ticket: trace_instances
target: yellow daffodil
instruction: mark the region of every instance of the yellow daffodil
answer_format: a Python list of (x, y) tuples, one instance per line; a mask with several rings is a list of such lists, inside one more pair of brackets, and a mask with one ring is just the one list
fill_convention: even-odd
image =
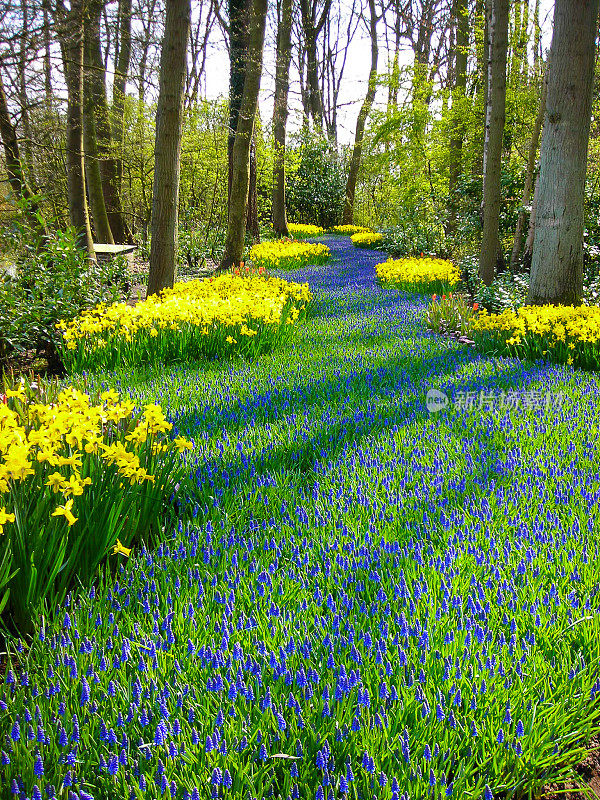
[(120, 554), (126, 556), (124, 557), (129, 557), (131, 552), (132, 548), (127, 548), (122, 545), (118, 538), (116, 544), (114, 545), (112, 553), (115, 555)]
[(58, 506), (52, 513), (52, 517), (64, 516), (66, 519), (69, 527), (75, 523), (79, 519), (75, 517), (72, 512), (73, 503), (73, 499), (69, 499), (63, 506)]

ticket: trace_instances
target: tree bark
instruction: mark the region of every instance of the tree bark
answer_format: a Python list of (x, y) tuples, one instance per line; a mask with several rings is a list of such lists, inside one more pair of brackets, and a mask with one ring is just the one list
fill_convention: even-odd
[(273, 184), (272, 195), (272, 223), (274, 232), (281, 236), (289, 236), (286, 208), (285, 183), (285, 165), (286, 127), (288, 112), (289, 72), (292, 52), (291, 43), (293, 0), (281, 0), (277, 39), (275, 89), (275, 95), (273, 117), (274, 145)]
[(521, 201), (521, 209), (518, 215), (514, 241), (510, 264), (511, 268), (516, 268), (520, 257), (526, 222), (526, 207), (530, 204), (537, 156), (537, 152), (546, 105), (547, 83), (544, 78), (538, 111), (532, 132), (529, 148), (527, 165), (524, 186)]
[(267, 9), (267, 0), (252, 0), (249, 24), (248, 47), (248, 59), (233, 149), (231, 189), (225, 249), (220, 268), (226, 269), (238, 263), (241, 259), (244, 246), (249, 180), (250, 151), (258, 100), (262, 68), (262, 60)]
[(324, 4), (318, 19), (317, 18), (318, 5), (317, 0), (300, 0), (300, 7), (306, 57), (306, 82), (308, 110), (314, 125), (321, 130), (323, 126), (323, 104), (319, 78), (317, 47), (317, 41), (325, 23), (331, 7), (331, 0), (325, 0)]
[(375, 97), (377, 80), (378, 56), (377, 21), (375, 0), (368, 0), (370, 19), (369, 25), (371, 45), (371, 63), (368, 81), (368, 89), (357, 119), (354, 144), (350, 162), (346, 187), (342, 223), (350, 225), (353, 223), (356, 186), (361, 162), (365, 125)]
[(480, 257), (479, 272), (481, 278), (487, 286), (492, 283), (497, 266), (502, 260), (502, 256), (499, 235), (499, 218), (501, 198), (501, 172), (502, 144), (505, 116), (506, 88), (506, 71), (508, 32), (509, 0), (489, 0), (491, 13), (489, 17), (490, 33), (490, 52), (488, 72), (489, 78), (488, 98), (486, 120), (486, 146), (484, 152), (483, 212), (483, 230)]
[(151, 227), (151, 245), (148, 287), (148, 296), (174, 285), (178, 236), (178, 208), (180, 173), (180, 159), (185, 90), (187, 49), (191, 18), (191, 0), (167, 0), (164, 36), (161, 49), (159, 91), (156, 120), (155, 157)]
[[(124, 109), (125, 91), (131, 56), (131, 30), (132, 8), (131, 0), (120, 0), (118, 16), (119, 24), (119, 46), (118, 55), (116, 60), (113, 87), (111, 124), (112, 136), (115, 148), (114, 158), (116, 177), (116, 188), (120, 194), (123, 169), (124, 123)], [(116, 238), (120, 241), (126, 238), (125, 232), (115, 231)], [(127, 231), (128, 238), (132, 238), (128, 230)]]
[(467, 81), (467, 61), (469, 38), (468, 0), (455, 0), (453, 11), (456, 22), (456, 51), (454, 77), (454, 83), (452, 94), (451, 131), (449, 146), (449, 173), (447, 234), (454, 235), (456, 231), (458, 207), (457, 199), (457, 189), (461, 174), (462, 164), (462, 150), (466, 129), (464, 117), (464, 104)]
[(548, 69), (547, 101), (540, 153), (539, 187), (528, 303), (535, 304), (563, 304), (580, 303), (583, 291), (583, 245), (585, 181), (592, 106), (596, 36), (598, 29), (599, 0), (555, 0), (554, 25)]
[[(107, 99), (105, 69), (101, 50), (100, 27), (100, 19), (104, 1), (94, 0), (88, 4), (88, 18), (86, 28), (86, 48), (87, 58), (86, 81), (86, 102), (87, 114), (96, 136), (97, 157), (102, 190), (108, 222), (115, 242), (120, 243), (131, 242), (132, 238), (124, 217), (119, 188), (118, 166), (112, 139), (110, 113)], [(94, 220), (96, 216), (90, 187), (90, 203)], [(119, 51), (119, 60), (121, 57), (122, 46)]]
[(85, 181), (85, 165), (83, 141), (83, 99), (84, 77), (84, 24), (82, 0), (72, 0), (70, 10), (66, 13), (61, 3), (58, 9), (60, 22), (59, 31), (64, 68), (65, 81), (68, 93), (66, 146), (68, 199), (70, 222), (77, 232), (79, 246), (87, 251), (90, 258), (94, 258), (93, 242), (90, 224)]

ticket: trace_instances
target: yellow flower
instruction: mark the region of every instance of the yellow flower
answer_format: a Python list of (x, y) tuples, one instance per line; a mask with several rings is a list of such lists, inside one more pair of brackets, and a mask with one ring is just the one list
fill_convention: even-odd
[(233, 344), (237, 343), (235, 339), (231, 336), (230, 335), (226, 337), (226, 341), (231, 344)]
[(58, 506), (52, 513), (52, 517), (64, 516), (66, 519), (69, 527), (76, 522), (78, 518), (75, 517), (72, 512), (73, 500), (72, 498), (66, 502), (64, 506)]
[(54, 472), (49, 475), (48, 480), (45, 485), (51, 487), (55, 493), (61, 491), (63, 486), (67, 483), (66, 479), (58, 472)]
[(181, 453), (187, 449), (191, 450), (193, 448), (193, 444), (189, 441), (182, 437), (178, 437), (173, 440), (173, 442), (179, 453)]
[(125, 556), (125, 557), (129, 557), (131, 552), (131, 548), (127, 548), (122, 545), (118, 538), (117, 541), (113, 548), (112, 552), (114, 555), (121, 554)]
[(0, 508), (0, 531), (2, 526), (8, 522), (15, 522), (15, 517), (14, 513), (8, 513), (5, 507)]

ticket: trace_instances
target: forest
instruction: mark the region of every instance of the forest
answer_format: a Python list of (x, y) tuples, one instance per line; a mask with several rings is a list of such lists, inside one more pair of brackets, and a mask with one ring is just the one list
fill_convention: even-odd
[(445, 800), (577, 800), (600, 797), (600, 86), (600, 0), (144, 0), (4, 0), (0, 17), (0, 800)]

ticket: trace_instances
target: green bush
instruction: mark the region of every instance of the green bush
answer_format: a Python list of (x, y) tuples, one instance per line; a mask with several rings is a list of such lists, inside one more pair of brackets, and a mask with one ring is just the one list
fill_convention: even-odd
[(341, 219), (345, 195), (346, 179), (345, 166), (330, 141), (323, 135), (304, 128), (292, 138), (287, 153), (287, 207), (288, 217), (298, 223), (315, 224), (327, 229), (339, 223)]
[(62, 320), (72, 320), (83, 310), (100, 302), (111, 302), (120, 299), (123, 291), (128, 291), (129, 285), (126, 261), (120, 258), (109, 262), (90, 263), (85, 252), (78, 247), (75, 233), (72, 229), (62, 230), (50, 227), (46, 235), (28, 221), (23, 213), (15, 222), (13, 227), (5, 236), (5, 245), (15, 269), (13, 274), (4, 273), (0, 280), (0, 361), (34, 349), (38, 354), (44, 353), (51, 362), (56, 358), (57, 323)]

